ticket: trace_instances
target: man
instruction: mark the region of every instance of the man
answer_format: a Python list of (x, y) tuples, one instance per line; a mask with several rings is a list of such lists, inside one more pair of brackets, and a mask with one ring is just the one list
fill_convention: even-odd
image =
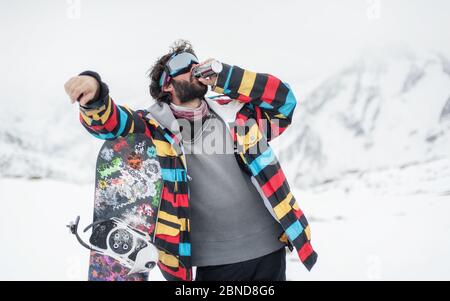
[[(317, 256), (310, 243), (310, 232), (307, 220), (295, 201), (282, 170), (268, 142), (283, 132), (291, 122), (296, 101), (289, 86), (272, 75), (251, 72), (225, 63), (219, 75), (198, 79), (192, 76), (192, 70), (199, 62), (190, 44), (184, 40), (174, 45), (169, 53), (157, 60), (150, 73), (150, 93), (157, 102), (147, 110), (133, 111), (123, 106), (116, 105), (110, 97), (108, 88), (96, 72), (86, 71), (68, 81), (65, 88), (73, 103), (78, 101), (80, 105), (80, 120), (88, 132), (101, 139), (112, 139), (132, 133), (144, 133), (154, 142), (163, 173), (164, 186), (156, 229), (156, 245), (162, 249), (158, 265), (167, 280), (192, 280), (192, 266), (196, 266), (196, 280), (285, 280), (285, 247), (296, 248), (300, 258), (309, 271), (315, 263)], [(215, 99), (204, 98), (208, 88), (225, 96)]]

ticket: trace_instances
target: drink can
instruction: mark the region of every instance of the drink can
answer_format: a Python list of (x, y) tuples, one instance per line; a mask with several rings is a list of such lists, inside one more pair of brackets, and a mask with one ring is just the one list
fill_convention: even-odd
[(223, 68), (222, 64), (218, 61), (217, 60), (213, 60), (203, 65), (196, 66), (193, 70), (193, 76), (197, 78), (201, 78), (199, 77), (206, 78), (215, 75), (219, 74), (222, 70)]

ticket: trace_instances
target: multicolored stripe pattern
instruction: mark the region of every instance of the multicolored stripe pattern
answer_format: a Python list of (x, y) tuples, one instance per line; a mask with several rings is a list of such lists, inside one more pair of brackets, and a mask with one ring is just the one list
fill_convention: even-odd
[(261, 131), (269, 141), (278, 136), (291, 124), (293, 113), (297, 102), (288, 84), (282, 82), (277, 78), (269, 74), (260, 73), (256, 73), (234, 66), (223, 64), (223, 69), (218, 78), (214, 91), (226, 95), (231, 99), (235, 99), (246, 104), (241, 112), (237, 113), (237, 119), (244, 123), (249, 118), (255, 118)]
[(264, 196), (269, 202), (272, 207), (277, 218), (285, 230), (285, 236), (296, 249), (301, 260), (309, 271), (317, 261), (317, 254), (311, 246), (310, 228), (307, 220), (291, 192), (288, 182), (276, 157), (268, 142), (284, 132), (291, 123), (294, 110), (297, 102), (290, 87), (272, 75), (260, 73), (256, 73), (234, 66), (223, 64), (224, 68), (219, 75), (214, 92), (221, 93), (246, 104), (237, 114), (232, 133), (243, 165), (256, 180), (259, 185)]
[(190, 257), (189, 231), (190, 231), (188, 210), (189, 206), (187, 180), (184, 155), (181, 151), (178, 139), (171, 132), (161, 127), (154, 119), (145, 119), (146, 111), (133, 111), (124, 106), (116, 105), (112, 99), (108, 96), (100, 107), (94, 109), (80, 108), (80, 121), (87, 131), (95, 137), (106, 140), (115, 139), (120, 136), (125, 136), (131, 133), (143, 133), (152, 140), (156, 148), (156, 154), (160, 163), (164, 185), (161, 195), (161, 200), (157, 223), (155, 229), (155, 243), (160, 249), (158, 265), (164, 277), (168, 280), (192, 280), (192, 271)]
[[(273, 76), (267, 74), (255, 73), (237, 67), (224, 64), (224, 67), (218, 78), (215, 91), (224, 94), (245, 104), (237, 114), (231, 133), (239, 152), (238, 161), (257, 181), (264, 196), (270, 203), (285, 232), (281, 240), (295, 247), (302, 262), (310, 271), (317, 259), (317, 255), (310, 243), (310, 231), (308, 222), (292, 194), (285, 176), (277, 159), (268, 142), (282, 133), (290, 125), (296, 101), (289, 86)], [(167, 280), (192, 280), (191, 249), (189, 235), (190, 229), (188, 187), (184, 154), (180, 142), (173, 133), (159, 125), (157, 120), (146, 118), (148, 111), (133, 111), (124, 106), (116, 105), (109, 95), (95, 108), (80, 108), (80, 121), (87, 131), (97, 138), (107, 140), (134, 133), (144, 133), (152, 140), (156, 147), (157, 156), (160, 162), (164, 183), (156, 228), (155, 244), (160, 247), (159, 268)]]

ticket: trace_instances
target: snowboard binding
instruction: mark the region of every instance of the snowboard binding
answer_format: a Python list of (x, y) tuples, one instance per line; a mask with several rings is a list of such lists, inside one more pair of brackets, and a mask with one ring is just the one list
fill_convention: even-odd
[(126, 267), (130, 269), (128, 275), (135, 273), (148, 272), (154, 268), (158, 260), (159, 254), (158, 249), (152, 244), (150, 236), (139, 230), (132, 227), (120, 219), (115, 217), (98, 221), (90, 224), (83, 231), (84, 233), (92, 228), (92, 233), (89, 239), (90, 244), (85, 243), (78, 233), (78, 227), (80, 219), (78, 215), (76, 220), (67, 225), (71, 233), (75, 235), (79, 243), (84, 247), (88, 249), (113, 258)]

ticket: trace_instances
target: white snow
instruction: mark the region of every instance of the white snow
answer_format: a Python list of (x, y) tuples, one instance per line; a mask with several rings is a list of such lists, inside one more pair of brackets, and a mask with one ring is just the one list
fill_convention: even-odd
[[(384, 196), (373, 196), (366, 192), (347, 194), (337, 191), (330, 191), (321, 194), (311, 193), (295, 189), (294, 194), (311, 223), (313, 245), (319, 254), (319, 260), (311, 272), (307, 272), (294, 252), (287, 255), (287, 280), (450, 280), (450, 263), (447, 258), (450, 253), (450, 221), (447, 216), (450, 211), (450, 196), (423, 194), (390, 197)], [(92, 216), (93, 186), (72, 184), (59, 181), (47, 180), (0, 179), (0, 191), (2, 191), (2, 211), (0, 222), (0, 236), (3, 242), (0, 254), (2, 259), (0, 280), (87, 280), (88, 253), (69, 232), (65, 225), (74, 220), (77, 214), (81, 216), (80, 226), (88, 225)], [(151, 274), (151, 280), (164, 280), (157, 267)]]
[[(74, 221), (77, 215), (81, 217), (80, 221), (79, 232), (92, 222), (94, 195), (94, 185), (81, 185), (66, 183), (61, 181), (47, 180), (0, 179), (0, 189), (2, 193), (2, 215), (0, 221), (0, 236), (3, 241), (0, 253), (2, 260), (0, 276), (0, 280), (87, 280), (87, 275), (89, 263), (89, 251), (81, 246), (66, 226), (69, 222)], [(152, 280), (165, 280), (157, 268), (156, 268), (152, 273)], [(84, 236), (86, 242), (90, 235)]]
[(450, 197), (430, 194), (388, 197), (373, 196), (369, 193), (344, 194), (336, 191), (319, 195), (297, 191), (296, 196), (311, 221), (312, 241), (319, 254), (319, 259), (315, 268), (309, 273), (292, 264), (298, 261), (294, 256), (290, 256), (287, 275), (290, 280), (450, 280), (450, 263), (447, 258), (450, 251), (450, 221), (447, 216), (450, 211)]

